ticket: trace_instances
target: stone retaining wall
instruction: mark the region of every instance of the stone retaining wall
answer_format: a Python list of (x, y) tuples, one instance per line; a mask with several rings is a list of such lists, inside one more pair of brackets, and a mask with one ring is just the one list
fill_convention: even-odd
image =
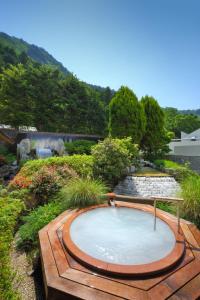
[(162, 177), (148, 176), (127, 176), (123, 181), (119, 182), (119, 184), (115, 187), (114, 191), (116, 194), (127, 195), (139, 196), (143, 197), (158, 196), (169, 197), (176, 196), (179, 191), (180, 191), (180, 187), (173, 177), (167, 176)]

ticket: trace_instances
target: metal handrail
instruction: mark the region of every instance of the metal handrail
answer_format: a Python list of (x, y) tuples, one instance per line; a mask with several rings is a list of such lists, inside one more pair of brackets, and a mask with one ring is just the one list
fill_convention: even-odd
[(180, 232), (180, 204), (183, 200), (182, 198), (168, 197), (161, 197), (157, 196), (147, 197), (141, 197), (125, 195), (120, 195), (113, 193), (109, 193), (107, 194), (108, 200), (108, 204), (111, 205), (115, 200), (126, 201), (124, 202), (143, 203), (152, 203), (153, 201), (154, 211), (154, 230), (156, 230), (156, 224), (157, 210), (157, 206), (156, 208), (157, 201), (162, 202), (170, 202), (175, 203), (177, 204), (176, 208), (177, 222), (177, 229), (179, 234)]

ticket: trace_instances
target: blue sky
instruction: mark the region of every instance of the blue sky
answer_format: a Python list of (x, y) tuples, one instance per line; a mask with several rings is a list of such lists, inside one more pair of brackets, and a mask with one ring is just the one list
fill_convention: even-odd
[(80, 79), (90, 83), (117, 89), (122, 85), (126, 85), (133, 89), (139, 98), (146, 94), (154, 96), (162, 106), (171, 106), (180, 108), (200, 108), (200, 0), (87, 0), (7, 0), (0, 0), (0, 31), (22, 38), (28, 42), (43, 47)]

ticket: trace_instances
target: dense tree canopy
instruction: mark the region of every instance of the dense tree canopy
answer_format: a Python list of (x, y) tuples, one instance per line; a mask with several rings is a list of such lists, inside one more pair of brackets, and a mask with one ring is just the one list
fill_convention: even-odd
[(58, 70), (47, 65), (43, 65), (29, 61), (24, 64), (9, 65), (6, 69), (5, 67), (0, 74), (0, 119), (2, 123), (18, 127), (22, 125), (33, 126), (42, 131), (61, 131), (77, 133), (100, 134), (104, 134), (106, 126), (106, 104), (101, 92), (96, 91), (80, 81), (72, 75), (66, 76)]
[(174, 122), (174, 131), (177, 137), (180, 137), (181, 135), (181, 131), (188, 133), (190, 133), (194, 131), (195, 130), (200, 128), (200, 117), (190, 114), (192, 115), (184, 115), (180, 114), (176, 116)]
[(181, 134), (181, 131), (188, 133), (190, 133), (199, 128), (200, 128), (200, 118), (198, 115), (190, 114), (184, 114), (180, 113), (177, 109), (169, 107), (168, 107), (163, 110), (165, 115), (165, 126), (168, 131), (173, 131), (176, 138), (180, 138)]
[(139, 102), (135, 94), (127, 87), (122, 86), (116, 93), (112, 99), (109, 105), (109, 131), (112, 137), (117, 137), (121, 138), (128, 137), (132, 137), (133, 143), (139, 143), (143, 135), (145, 128), (146, 121), (144, 113), (143, 108)]

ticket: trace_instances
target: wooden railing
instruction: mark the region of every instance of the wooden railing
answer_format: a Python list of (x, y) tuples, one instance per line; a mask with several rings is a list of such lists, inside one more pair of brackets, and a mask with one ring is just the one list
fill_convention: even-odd
[(107, 195), (108, 199), (108, 203), (111, 205), (115, 200), (120, 201), (130, 202), (134, 203), (149, 204), (153, 204), (154, 208), (154, 230), (156, 230), (156, 226), (157, 206), (157, 201), (160, 202), (169, 203), (167, 202), (176, 203), (176, 208), (177, 224), (178, 232), (180, 232), (180, 204), (183, 200), (182, 198), (170, 197), (160, 197), (156, 196), (148, 197), (143, 197), (124, 195), (120, 195), (113, 193), (108, 193)]

